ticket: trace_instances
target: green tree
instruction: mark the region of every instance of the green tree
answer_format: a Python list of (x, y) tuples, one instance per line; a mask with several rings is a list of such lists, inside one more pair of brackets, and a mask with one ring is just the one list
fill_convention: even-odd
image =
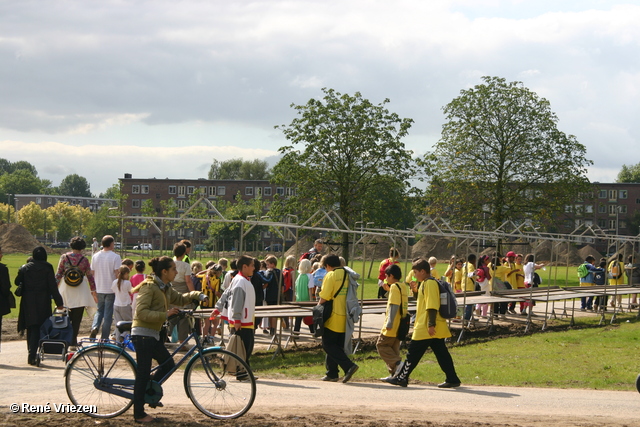
[[(221, 214), (228, 220), (246, 220), (250, 216), (259, 219), (264, 215), (265, 209), (265, 205), (264, 200), (260, 197), (247, 200), (243, 200), (240, 191), (235, 196), (235, 201), (231, 203), (224, 201), (218, 201), (216, 207)], [(212, 247), (217, 240), (220, 245), (221, 240), (225, 242), (224, 246), (227, 250), (232, 243), (240, 239), (240, 223), (212, 222), (209, 226), (207, 233), (209, 237), (206, 241), (207, 247)], [(247, 249), (251, 247), (251, 242), (258, 240), (261, 232), (266, 231), (269, 227), (261, 226), (253, 228), (249, 234), (243, 239)], [(241, 252), (244, 249), (240, 248)]]
[(15, 209), (13, 205), (8, 204), (4, 203), (0, 203), (0, 220), (3, 220), (7, 222), (15, 222)]
[(45, 224), (45, 213), (38, 204), (32, 202), (21, 208), (17, 213), (18, 223), (28, 230), (30, 234), (37, 236), (42, 235)]
[(244, 180), (268, 180), (270, 176), (267, 162), (257, 159), (249, 161), (244, 161), (240, 158), (221, 161), (214, 159), (208, 175), (209, 179)]
[(640, 163), (636, 163), (638, 164), (627, 166), (625, 163), (622, 167), (617, 177), (616, 182), (621, 183), (640, 183)]
[(58, 188), (58, 194), (66, 196), (87, 197), (92, 197), (89, 183), (86, 178), (80, 176), (76, 174), (72, 174), (65, 177), (61, 182)]
[[(283, 157), (273, 169), (273, 182), (296, 189), (289, 197), (279, 199), (280, 205), (274, 205), (274, 213), (295, 213), (304, 216), (312, 215), (317, 209), (335, 209), (348, 226), (353, 226), (356, 221), (362, 220), (367, 208), (362, 201), (374, 196), (382, 188), (389, 186), (398, 189), (403, 196), (411, 188), (407, 181), (414, 177), (416, 169), (411, 150), (406, 149), (401, 139), (407, 135), (413, 119), (403, 118), (387, 110), (388, 98), (376, 106), (357, 92), (352, 96), (324, 88), (322, 99), (311, 99), (304, 105), (292, 105), (299, 115), (288, 125), (277, 126), (291, 144), (280, 148)], [(348, 237), (346, 233), (342, 237), (343, 257), (349, 258)]]
[(28, 169), (18, 169), (12, 172), (4, 174), (0, 176), (0, 194), (4, 194), (4, 203), (8, 202), (8, 194), (46, 194), (50, 187), (51, 183), (49, 180), (41, 180)]
[(116, 215), (114, 211), (110, 210), (111, 206), (107, 204), (103, 204), (93, 215), (86, 226), (85, 233), (89, 238), (96, 237), (100, 241), (103, 236), (108, 235), (116, 236), (119, 232), (120, 228), (120, 224), (118, 218), (111, 218)]
[(426, 154), (423, 165), (431, 184), (428, 193), (428, 213), (448, 216), (452, 223), (459, 226), (471, 222), (476, 228), (486, 220), (486, 226), (499, 226), (506, 220), (518, 221), (530, 218), (538, 221), (551, 220), (581, 193), (588, 193), (591, 189), (586, 173), (591, 161), (586, 158), (586, 148), (572, 135), (566, 135), (557, 128), (558, 118), (550, 108), (550, 103), (525, 87), (521, 82), (510, 82), (498, 77), (483, 77), (484, 83), (464, 91), (443, 108), (446, 118), (441, 138), (433, 152)]
[(90, 209), (75, 205), (72, 205), (67, 202), (59, 202), (52, 206), (46, 209), (49, 226), (46, 232), (57, 232), (57, 241), (67, 241), (76, 234), (83, 235), (86, 227), (90, 224), (92, 214)]

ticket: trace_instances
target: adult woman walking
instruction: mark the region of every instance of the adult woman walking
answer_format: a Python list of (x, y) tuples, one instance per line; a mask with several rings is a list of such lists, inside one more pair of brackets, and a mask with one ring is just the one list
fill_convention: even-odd
[(52, 315), (51, 304), (51, 298), (55, 301), (58, 310), (63, 310), (63, 299), (58, 290), (52, 265), (47, 262), (47, 254), (45, 249), (40, 246), (34, 249), (32, 254), (33, 260), (19, 268), (15, 283), (21, 290), (21, 298), (18, 322), (18, 332), (22, 333), (26, 330), (27, 334), (28, 356), (28, 362), (31, 366), (36, 364), (36, 356), (39, 345), (41, 325)]
[[(178, 273), (175, 262), (167, 256), (154, 258), (148, 263), (154, 272), (132, 291), (138, 293), (136, 308), (131, 333), (131, 337), (136, 350), (137, 368), (134, 390), (134, 418), (136, 422), (146, 423), (156, 420), (144, 411), (145, 397), (145, 392), (150, 379), (157, 381), (165, 376), (167, 372), (173, 368), (174, 364), (168, 351), (161, 340), (159, 334), (163, 324), (168, 317), (179, 312), (178, 306), (183, 306), (190, 304), (192, 300), (205, 300), (206, 296), (197, 290), (181, 294), (172, 288), (171, 283)], [(154, 372), (153, 379), (150, 374), (152, 359), (162, 366)], [(169, 309), (170, 304), (174, 307)]]
[[(71, 252), (61, 255), (55, 277), (58, 284), (58, 288), (66, 307), (70, 309), (70, 319), (72, 324), (73, 332), (72, 346), (78, 346), (77, 339), (80, 326), (84, 313), (85, 307), (97, 308), (97, 296), (94, 279), (89, 260), (83, 255), (83, 251), (86, 247), (86, 243), (82, 237), (73, 237), (70, 242)], [(72, 267), (76, 267), (81, 271), (84, 276), (81, 284), (74, 286), (69, 286), (63, 278), (66, 270)]]

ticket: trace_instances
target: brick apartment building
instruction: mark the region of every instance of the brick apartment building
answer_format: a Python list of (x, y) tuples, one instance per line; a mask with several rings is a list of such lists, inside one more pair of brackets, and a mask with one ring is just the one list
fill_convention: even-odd
[[(130, 174), (125, 174), (124, 178), (119, 179), (122, 185), (122, 193), (127, 196), (124, 212), (126, 216), (142, 216), (142, 208), (146, 200), (152, 200), (155, 216), (161, 217), (166, 216), (161, 203), (172, 198), (176, 201), (179, 215), (185, 212), (190, 206), (190, 199), (194, 195), (203, 195), (215, 206), (221, 200), (233, 202), (239, 193), (243, 201), (261, 197), (265, 203), (265, 211), (276, 194), (284, 197), (292, 194), (294, 189), (276, 186), (265, 180), (232, 180), (135, 178)], [(124, 231), (124, 243), (128, 245), (134, 245), (140, 242), (151, 242), (156, 249), (160, 244), (160, 227), (141, 228), (134, 226)], [(174, 241), (187, 237), (195, 243), (200, 242), (207, 238), (205, 230), (199, 230), (196, 226), (179, 230), (165, 230), (164, 247), (170, 247)], [(266, 243), (271, 236), (268, 232), (262, 237)], [(214, 210), (209, 210), (209, 214), (214, 214)]]
[(14, 198), (14, 206), (17, 211), (33, 202), (40, 206), (42, 210), (51, 207), (60, 202), (65, 202), (70, 204), (88, 208), (93, 212), (95, 212), (105, 203), (113, 206), (117, 206), (117, 202), (115, 200), (104, 198), (70, 196), (50, 195), (34, 194), (16, 194)]

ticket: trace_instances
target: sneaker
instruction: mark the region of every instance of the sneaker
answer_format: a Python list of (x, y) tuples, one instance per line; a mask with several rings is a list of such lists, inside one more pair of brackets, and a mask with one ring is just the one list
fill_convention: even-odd
[(514, 309), (510, 309), (507, 311), (511, 314), (516, 314), (516, 311)]
[(359, 369), (359, 366), (355, 364), (346, 372), (346, 373), (342, 381), (343, 383), (347, 383), (351, 378), (355, 372)]
[(383, 379), (383, 381), (393, 385), (396, 385), (402, 387), (407, 387), (408, 383), (408, 379), (399, 379), (399, 377), (390, 377), (392, 378)]
[(94, 339), (96, 338), (98, 333), (98, 329), (96, 328), (94, 329), (92, 329), (90, 333), (90, 336), (88, 336), (92, 339)]
[(340, 379), (337, 377), (330, 377), (326, 375), (320, 379), (323, 381), (330, 382), (336, 382)]
[(265, 329), (263, 329), (263, 334), (269, 334), (269, 331)]
[(462, 384), (460, 383), (454, 383), (445, 382), (438, 384), (437, 388), (456, 388), (460, 386)]

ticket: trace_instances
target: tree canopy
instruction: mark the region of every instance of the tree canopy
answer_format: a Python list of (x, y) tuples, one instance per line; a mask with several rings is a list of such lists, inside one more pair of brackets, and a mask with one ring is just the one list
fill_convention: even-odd
[(621, 183), (640, 183), (640, 163), (628, 166), (625, 163), (622, 167), (617, 177), (616, 182)]
[[(395, 188), (400, 196), (404, 196), (411, 187), (407, 181), (415, 175), (415, 165), (411, 151), (406, 149), (401, 139), (407, 135), (413, 120), (387, 111), (388, 98), (376, 106), (357, 92), (353, 95), (341, 94), (331, 89), (323, 88), (323, 99), (312, 98), (304, 105), (292, 105), (299, 115), (288, 125), (277, 126), (291, 144), (280, 148), (283, 157), (273, 169), (273, 183), (296, 189), (273, 206), (274, 212), (291, 213), (307, 218), (320, 209), (335, 210), (348, 226), (354, 226), (356, 221), (371, 221), (370, 216), (380, 208), (387, 210), (404, 208), (406, 206), (367, 204), (367, 200), (381, 197), (382, 189)], [(343, 235), (343, 256), (348, 257), (348, 235)]]
[(240, 158), (236, 158), (220, 162), (216, 159), (214, 159), (208, 174), (209, 179), (245, 180), (268, 180), (270, 176), (269, 169), (267, 162), (259, 159), (245, 161)]
[(426, 155), (423, 164), (431, 182), (428, 192), (428, 212), (449, 217), (454, 224), (460, 225), (470, 223), (477, 227), (487, 221), (486, 226), (498, 226), (506, 220), (551, 220), (569, 204), (575, 201), (577, 195), (591, 191), (586, 175), (587, 167), (593, 163), (586, 158), (586, 148), (572, 135), (567, 135), (558, 129), (558, 117), (551, 111), (550, 103), (518, 82), (510, 82), (498, 77), (483, 77), (484, 83), (463, 91), (443, 108), (446, 118), (441, 138), (434, 151)]
[(80, 176), (76, 174), (70, 174), (63, 179), (57, 189), (58, 195), (81, 197), (92, 197), (90, 189), (90, 185), (86, 178)]

